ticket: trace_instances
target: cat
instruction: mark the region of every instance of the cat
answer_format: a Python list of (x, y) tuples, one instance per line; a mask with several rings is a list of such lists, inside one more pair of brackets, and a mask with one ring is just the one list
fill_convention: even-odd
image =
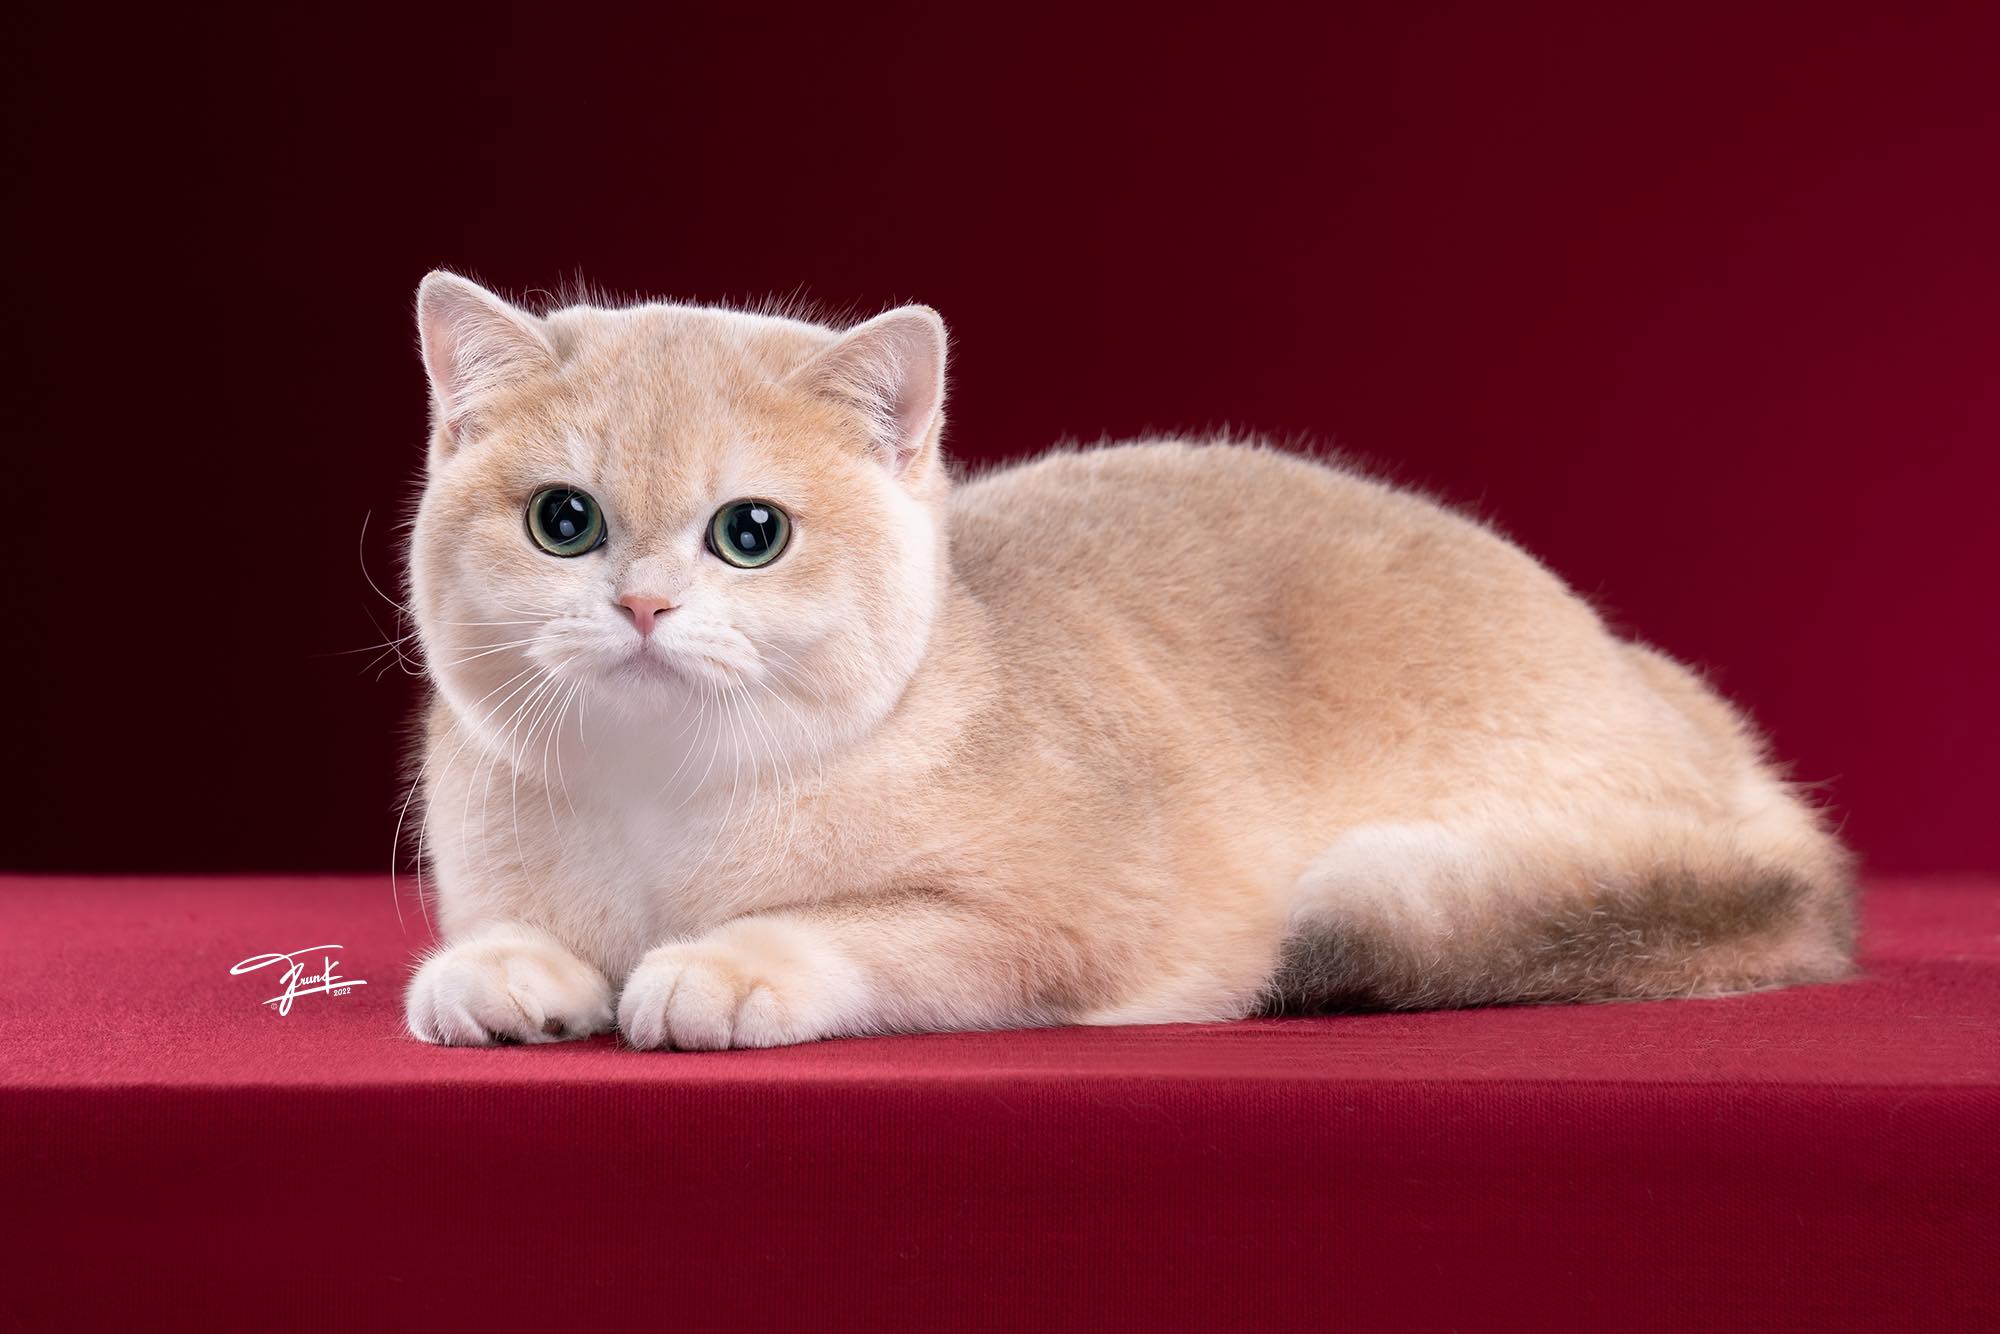
[(841, 332), (786, 315), (668, 304), (525, 311), (466, 279), (436, 271), (422, 281), (416, 309), (433, 410), (427, 477), (408, 555), (408, 592), (433, 690), (413, 818), (442, 933), (406, 991), (408, 1030), (438, 1044), (537, 1043), (613, 1030), (634, 1048), (739, 1049), (875, 1033), (1224, 1020), (1264, 1013), (1724, 995), (1848, 975), (1853, 935), (1851, 860), (1818, 811), (1779, 776), (1751, 724), (1679, 662), (1619, 637), (1542, 565), (1480, 523), (1348, 468), (1265, 447), (1165, 440), (1058, 452), (965, 480), (941, 456), (947, 334), (935, 311), (903, 306)]

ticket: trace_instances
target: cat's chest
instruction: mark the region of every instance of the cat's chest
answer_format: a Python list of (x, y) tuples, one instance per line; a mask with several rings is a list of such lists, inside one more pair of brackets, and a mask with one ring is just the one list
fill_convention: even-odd
[(646, 950), (673, 939), (697, 935), (747, 913), (855, 890), (855, 869), (863, 865), (843, 803), (774, 784), (681, 799), (596, 801), (576, 812), (564, 843), (562, 880), (575, 888), (564, 913), (563, 934), (597, 956), (596, 962), (614, 975), (630, 968)]

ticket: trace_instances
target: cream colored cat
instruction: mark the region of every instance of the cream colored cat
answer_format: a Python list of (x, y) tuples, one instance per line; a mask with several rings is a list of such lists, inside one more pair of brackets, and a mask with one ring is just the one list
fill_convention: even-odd
[(1536, 561), (1474, 521), (1354, 473), (1265, 448), (1161, 442), (1066, 452), (955, 484), (940, 453), (946, 334), (932, 310), (900, 308), (843, 333), (783, 317), (665, 304), (529, 315), (463, 279), (434, 272), (417, 299), (436, 416), (410, 564), (411, 595), (436, 692), (421, 778), (421, 835), (443, 937), (407, 991), (410, 1031), (438, 1043), (538, 1042), (618, 1028), (634, 1047), (729, 1048), (880, 1032), (1225, 1019), (1263, 1011), (1713, 995), (1843, 976), (1852, 943), (1848, 856), (1770, 766), (1750, 725), (1669, 657), (1621, 639)]

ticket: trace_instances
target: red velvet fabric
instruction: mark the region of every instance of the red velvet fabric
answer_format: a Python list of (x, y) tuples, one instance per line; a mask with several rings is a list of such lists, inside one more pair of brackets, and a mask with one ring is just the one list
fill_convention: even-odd
[[(2000, 886), (1961, 879), (1875, 885), (1866, 902), (1865, 975), (1851, 983), (1728, 1000), (838, 1041), (765, 1053), (635, 1054), (610, 1041), (498, 1050), (430, 1049), (400, 1034), (400, 986), (424, 925), (398, 922), (388, 884), (364, 879), (14, 880), (0, 880), (0, 1206), (8, 1220), (0, 1321), (26, 1329), (281, 1327), (587, 1328), (610, 1319), (660, 1329), (994, 1329), (1993, 1328), (2000, 1189)], [(280, 1016), (272, 971), (230, 975), (247, 956), (337, 942), (349, 995), (302, 995)]]

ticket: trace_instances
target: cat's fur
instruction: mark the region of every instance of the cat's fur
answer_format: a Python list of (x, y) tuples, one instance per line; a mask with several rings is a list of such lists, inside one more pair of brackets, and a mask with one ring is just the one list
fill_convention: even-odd
[[(409, 572), (423, 649), (437, 688), (420, 782), (422, 840), (445, 944), (422, 963), (407, 993), (411, 1032), (435, 1042), (541, 1041), (617, 1028), (637, 1047), (759, 1046), (873, 1032), (1222, 1019), (1276, 1009), (1705, 996), (1843, 976), (1852, 937), (1848, 856), (1774, 770), (1747, 722), (1676, 661), (1618, 637), (1541, 565), (1478, 523), (1354, 472), (1265, 448), (1161, 442), (1062, 453), (955, 485), (940, 454), (945, 331), (927, 308), (894, 310), (845, 334), (792, 318), (668, 304), (531, 315), (442, 272), (422, 284), (418, 310), (436, 417)], [(793, 546), (766, 569), (737, 570), (704, 549), (704, 526), (720, 505), (746, 496), (777, 501), (794, 515)], [(603, 504), (610, 538), (592, 555), (560, 560), (535, 549), (523, 528), (528, 496), (546, 484), (580, 485)], [(614, 599), (637, 592), (676, 603), (646, 642)]]

